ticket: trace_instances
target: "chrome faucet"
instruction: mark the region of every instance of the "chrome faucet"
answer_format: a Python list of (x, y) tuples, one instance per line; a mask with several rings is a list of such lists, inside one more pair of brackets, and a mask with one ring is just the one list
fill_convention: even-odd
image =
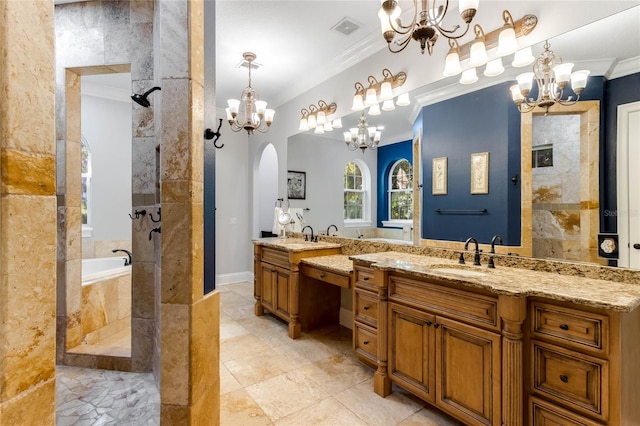
[[(480, 266), (481, 265), (480, 260), (480, 254), (478, 245), (478, 241), (473, 237), (471, 237), (466, 240), (464, 248), (465, 251), (468, 250), (468, 246), (471, 241), (475, 244), (474, 265), (476, 266)], [(464, 259), (461, 252), (459, 263), (464, 263)]]
[[(501, 236), (496, 234), (492, 237), (491, 242), (491, 254), (495, 254), (495, 244), (499, 239), (499, 243), (503, 245), (504, 244), (503, 240)], [(490, 268), (495, 268), (494, 259), (493, 261), (493, 256), (490, 256), (487, 267)]]
[[(306, 226), (302, 228), (301, 232), (305, 235), (305, 241), (309, 241), (314, 242), (314, 236), (313, 229), (310, 225), (306, 225)], [(309, 237), (305, 232), (304, 232), (308, 227), (311, 232), (310, 236), (310, 240)], [(317, 239), (315, 240), (316, 242), (317, 240)]]
[(338, 231), (338, 230), (337, 226), (332, 224), (333, 225), (329, 225), (329, 227), (327, 229), (326, 235), (329, 236), (330, 236), (330, 229), (333, 227), (337, 233)]
[(128, 258), (129, 259), (125, 259), (125, 261), (124, 266), (128, 266), (131, 265), (132, 261), (132, 254), (130, 251), (123, 249), (115, 249), (111, 251), (113, 252), (112, 253), (120, 252), (124, 252), (127, 254)]

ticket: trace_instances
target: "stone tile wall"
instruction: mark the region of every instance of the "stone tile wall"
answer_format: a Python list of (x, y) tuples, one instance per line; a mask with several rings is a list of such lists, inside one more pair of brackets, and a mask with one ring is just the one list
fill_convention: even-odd
[(53, 1), (0, 1), (0, 136), (0, 424), (55, 424), (55, 322), (56, 232), (55, 161), (56, 151), (54, 135), (54, 73)]

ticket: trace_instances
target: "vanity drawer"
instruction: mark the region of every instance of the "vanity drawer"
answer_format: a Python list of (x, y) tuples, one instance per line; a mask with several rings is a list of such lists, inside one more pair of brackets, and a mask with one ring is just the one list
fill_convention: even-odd
[(354, 350), (358, 355), (363, 356), (374, 362), (377, 362), (377, 331), (360, 323), (354, 323)]
[(262, 247), (261, 252), (261, 260), (264, 262), (283, 267), (288, 269), (290, 268), (288, 252), (280, 250), (267, 247)]
[(608, 365), (607, 361), (574, 352), (540, 342), (534, 341), (532, 348), (532, 386), (534, 391), (546, 396), (555, 401), (567, 404), (582, 413), (593, 415), (604, 420), (608, 417)]
[(588, 349), (603, 354), (607, 354), (608, 344), (609, 323), (607, 316), (550, 304), (534, 302), (532, 306), (532, 332), (535, 338), (543, 338), (581, 350)]
[(465, 291), (430, 282), (417, 280), (403, 276), (391, 275), (389, 279), (389, 300), (418, 309), (426, 309), (434, 313), (448, 316), (498, 330), (497, 298), (480, 294)]
[(530, 400), (530, 417), (529, 426), (599, 426), (600, 424), (577, 415), (569, 411), (553, 405), (539, 398), (532, 397)]
[(350, 288), (350, 279), (348, 275), (342, 275), (319, 268), (307, 265), (301, 264), (300, 269), (301, 273), (306, 276), (312, 278), (335, 285), (345, 288)]
[(374, 271), (370, 268), (363, 267), (358, 265), (354, 265), (355, 282), (355, 286), (367, 289), (371, 291), (378, 291), (374, 281)]
[(373, 327), (377, 327), (378, 323), (378, 299), (369, 292), (356, 289), (354, 292), (354, 317), (355, 321), (359, 321), (367, 324)]

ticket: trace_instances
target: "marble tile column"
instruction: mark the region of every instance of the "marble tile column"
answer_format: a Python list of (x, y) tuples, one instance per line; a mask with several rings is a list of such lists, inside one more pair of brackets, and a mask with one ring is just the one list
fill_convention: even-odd
[(55, 424), (55, 343), (56, 257), (56, 197), (54, 109), (55, 105), (53, 0), (1, 1), (0, 6), (0, 146), (0, 424)]
[(161, 352), (160, 360), (161, 380), (161, 422), (165, 424), (219, 425), (219, 293), (215, 291), (205, 296), (203, 274), (203, 205), (204, 53), (204, 30), (203, 1), (170, 0), (156, 3), (156, 74), (161, 79), (156, 81), (162, 87), (160, 123), (161, 127), (161, 193), (162, 213), (161, 256), (161, 312), (160, 316)]

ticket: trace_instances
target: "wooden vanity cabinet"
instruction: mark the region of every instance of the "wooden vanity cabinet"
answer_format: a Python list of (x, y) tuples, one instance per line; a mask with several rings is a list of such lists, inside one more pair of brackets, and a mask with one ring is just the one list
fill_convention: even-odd
[(578, 306), (558, 301), (531, 299), (529, 303), (530, 332), (528, 340), (528, 350), (529, 425), (604, 425), (619, 426), (640, 424), (640, 351), (637, 346), (640, 339), (640, 314), (637, 309), (629, 314)]
[(353, 349), (361, 361), (375, 368), (377, 367), (378, 357), (378, 321), (380, 314), (379, 291), (385, 291), (384, 288), (380, 289), (376, 284), (374, 272), (367, 263), (354, 261), (353, 311), (354, 318), (353, 331)]
[[(294, 339), (299, 337), (303, 328), (312, 322), (314, 312), (304, 307), (312, 305), (314, 300), (318, 301), (314, 294), (309, 291), (301, 295), (300, 290), (300, 261), (306, 257), (340, 254), (340, 248), (322, 248), (299, 251), (294, 251), (255, 244), (254, 249), (254, 296), (256, 300), (254, 311), (257, 316), (263, 315), (265, 309), (288, 323), (288, 334), (290, 338)], [(301, 306), (304, 311), (301, 318)]]
[(417, 280), (400, 275), (391, 274), (389, 278), (388, 329), (388, 375), (392, 381), (470, 425), (501, 425), (501, 336), (497, 331), (497, 298), (469, 292), (430, 282)]

